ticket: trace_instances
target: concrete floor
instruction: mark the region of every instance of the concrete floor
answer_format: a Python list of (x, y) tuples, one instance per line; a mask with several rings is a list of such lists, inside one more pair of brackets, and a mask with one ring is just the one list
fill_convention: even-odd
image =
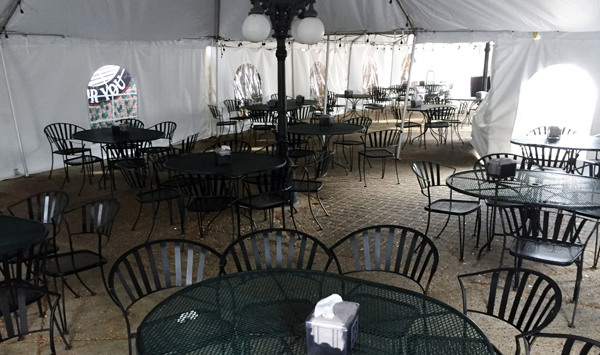
[[(354, 170), (348, 173), (336, 165), (323, 180), (325, 185), (320, 195), (331, 216), (326, 217), (315, 199), (311, 202), (324, 229), (320, 231), (310, 215), (306, 195), (301, 195), (296, 216), (299, 229), (320, 239), (329, 246), (350, 232), (373, 224), (400, 224), (424, 231), (427, 215), (423, 208), (427, 198), (419, 192), (417, 181), (410, 168), (412, 161), (431, 160), (456, 167), (460, 170), (470, 169), (477, 158), (470, 144), (470, 126), (460, 129), (466, 144), (437, 146), (429, 134), (427, 149), (410, 144), (403, 148), (398, 167), (401, 184), (396, 183), (393, 162), (388, 162), (385, 178), (381, 179), (381, 165), (377, 161), (367, 170), (368, 188), (358, 178), (357, 163), (355, 155)], [(118, 308), (108, 296), (102, 284), (99, 270), (84, 272), (81, 277), (98, 293), (91, 297), (76, 281), (70, 282), (82, 296), (76, 299), (69, 291), (66, 295), (67, 314), (70, 330), (67, 338), (73, 348), (67, 352), (57, 334), (55, 338), (58, 354), (126, 354), (127, 348), (125, 321)], [(576, 267), (558, 267), (526, 262), (523, 266), (541, 271), (555, 279), (563, 291), (563, 306), (559, 314), (545, 332), (570, 333), (600, 339), (600, 297), (596, 294), (600, 281), (600, 271), (590, 268), (594, 243), (593, 237), (587, 249), (576, 328), (566, 326), (574, 308), (570, 300), (573, 290)], [(475, 239), (467, 237), (464, 262), (458, 262), (458, 230), (456, 221), (452, 220), (435, 244), (440, 252), (440, 265), (429, 290), (429, 295), (462, 310), (461, 297), (457, 275), (497, 267), (500, 259), (501, 242), (499, 237), (479, 261), (476, 257)], [(141, 220), (135, 230), (130, 230), (138, 208), (133, 193), (119, 176), (115, 197), (123, 204), (111, 237), (104, 251), (109, 261), (106, 272), (118, 256), (128, 249), (145, 241), (150, 225), (151, 213), (149, 205), (144, 207)], [(27, 196), (43, 191), (60, 188), (64, 175), (58, 169), (49, 181), (47, 172), (0, 182), (0, 210), (5, 211), (7, 206)], [(187, 231), (187, 238), (200, 241), (221, 252), (231, 240), (231, 219), (227, 213), (223, 213), (201, 239), (198, 232), (196, 219), (190, 215)], [(0, 344), (0, 354), (49, 354), (48, 333), (27, 335), (22, 341), (12, 340)], [(111, 195), (107, 190), (99, 190), (96, 176), (93, 185), (85, 185), (82, 196), (77, 196), (82, 176), (73, 169), (71, 181), (64, 188), (71, 195), (70, 208), (75, 207), (89, 201)], [(509, 353), (514, 344), (513, 331), (498, 323), (478, 319), (477, 320), (491, 340)], [(170, 226), (167, 207), (161, 206), (151, 239), (176, 238), (181, 235), (178, 221)], [(150, 308), (167, 294), (160, 293), (133, 308), (131, 319), (138, 324)], [(540, 339), (531, 351), (535, 354), (560, 354), (556, 340)], [(400, 280), (369, 274), (369, 278), (401, 286)], [(434, 218), (430, 236), (436, 235), (444, 222), (444, 218)], [(389, 123), (376, 123), (371, 127), (372, 131), (394, 126), (391, 118)], [(196, 150), (201, 151), (216, 140), (213, 138), (200, 143)], [(67, 238), (64, 227), (57, 240), (66, 247)], [(47, 323), (47, 318), (41, 319), (34, 314), (30, 319), (34, 324)], [(467, 223), (468, 232), (474, 226), (474, 218), (468, 218)], [(259, 220), (259, 228), (267, 228), (269, 223)], [(280, 226), (281, 216), (276, 214), (276, 224)], [(249, 231), (249, 224), (245, 223), (242, 233)], [(335, 159), (344, 161), (340, 153)], [(510, 266), (510, 258), (504, 265)]]

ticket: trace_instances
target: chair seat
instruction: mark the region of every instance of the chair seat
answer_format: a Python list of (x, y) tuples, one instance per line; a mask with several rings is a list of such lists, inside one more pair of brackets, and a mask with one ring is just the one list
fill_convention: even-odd
[(188, 211), (195, 212), (216, 212), (224, 210), (230, 207), (236, 200), (236, 199), (232, 197), (222, 196), (208, 196), (206, 197), (197, 197), (189, 202), (186, 208)]
[(289, 196), (285, 195), (273, 193), (266, 193), (268, 194), (257, 195), (240, 199), (238, 200), (238, 204), (243, 207), (261, 210), (269, 209), (281, 206), (285, 204), (289, 203)]
[(253, 125), (252, 128), (254, 130), (274, 130), (275, 128), (275, 126), (273, 125)]
[(547, 241), (531, 238), (516, 238), (513, 242), (509, 250), (510, 254), (516, 257), (554, 265), (565, 266), (571, 265), (581, 254), (583, 251), (585, 246), (580, 244), (575, 244)]
[(445, 128), (450, 127), (450, 123), (447, 121), (432, 121), (434, 122), (429, 122), (425, 123), (425, 127), (432, 128)]
[(341, 140), (343, 141), (338, 141), (334, 142), (334, 144), (350, 146), (361, 145), (365, 144), (361, 141), (357, 140)]
[(359, 152), (360, 155), (365, 155), (366, 157), (373, 158), (384, 158), (393, 157), (395, 153), (393, 153), (387, 149), (370, 149), (368, 150)]
[(480, 208), (480, 203), (476, 201), (454, 200), (446, 199), (441, 199), (433, 202), (429, 205), (425, 206), (425, 210), (432, 212), (442, 213), (446, 214), (457, 215), (464, 215), (469, 214), (475, 211)]
[(294, 180), (293, 181), (292, 190), (305, 193), (312, 192), (320, 191), (324, 184), (320, 181), (316, 181), (302, 180), (296, 179)]
[(142, 149), (141, 150), (143, 154), (156, 154), (164, 152), (168, 152), (173, 148), (170, 146), (152, 146), (154, 147), (149, 147)]
[(68, 155), (77, 155), (82, 154), (85, 152), (91, 152), (91, 148), (75, 147), (77, 148), (64, 149), (53, 151), (53, 154)]
[(143, 203), (147, 203), (164, 201), (173, 199), (179, 197), (179, 195), (177, 191), (170, 188), (160, 188), (160, 189), (139, 193), (135, 197), (138, 202)]
[[(414, 128), (421, 127), (421, 124), (416, 122), (404, 122), (404, 128)], [(396, 126), (397, 127), (401, 127), (401, 123), (397, 123)]]
[(57, 277), (66, 276), (98, 267), (107, 263), (107, 259), (94, 252), (86, 250), (82, 250), (69, 253), (65, 253), (49, 256), (46, 261), (46, 275), (53, 277)]
[(315, 155), (317, 153), (313, 150), (305, 149), (300, 149), (292, 148), (289, 153), (289, 157), (293, 159), (295, 159), (307, 157)]
[(503, 201), (495, 201), (491, 199), (486, 199), (485, 202), (487, 206), (501, 208), (510, 208), (523, 206), (523, 204), (511, 202)]
[(67, 159), (63, 162), (67, 165), (72, 166), (79, 166), (89, 164), (102, 162), (103, 161), (100, 157), (94, 156), (84, 155), (86, 156), (81, 156), (73, 158)]
[(222, 121), (215, 124), (218, 126), (224, 126), (237, 125), (237, 121)]
[(378, 104), (366, 104), (365, 103), (364, 108), (376, 110), (376, 109), (380, 109), (382, 110), (384, 109), (384, 105)]

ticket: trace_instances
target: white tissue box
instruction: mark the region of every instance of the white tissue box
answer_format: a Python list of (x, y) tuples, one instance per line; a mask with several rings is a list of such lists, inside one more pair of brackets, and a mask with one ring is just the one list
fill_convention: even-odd
[(358, 313), (360, 306), (357, 302), (343, 302), (335, 303), (333, 308), (335, 317), (330, 319), (320, 316), (315, 316), (313, 311), (305, 322), (306, 330), (307, 355), (326, 355), (330, 354), (341, 355), (345, 355), (350, 354), (358, 335)]

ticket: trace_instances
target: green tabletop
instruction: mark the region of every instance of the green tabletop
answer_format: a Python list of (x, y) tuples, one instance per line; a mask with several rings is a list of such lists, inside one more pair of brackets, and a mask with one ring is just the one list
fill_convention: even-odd
[(166, 299), (154, 308), (144, 319), (138, 329), (136, 341), (138, 354), (306, 354), (305, 321), (312, 311), (317, 301), (334, 293), (340, 294), (344, 300), (360, 303), (359, 322), (359, 334), (353, 354), (445, 354), (493, 354), (492, 346), (482, 331), (470, 320), (459, 311), (433, 298), (407, 290), (330, 273), (292, 269), (276, 269), (245, 272), (217, 277), (185, 288)]
[(33, 244), (42, 240), (49, 234), (45, 224), (32, 220), (4, 215), (0, 215), (0, 254), (5, 255), (9, 255), (14, 253), (21, 249), (26, 249)]

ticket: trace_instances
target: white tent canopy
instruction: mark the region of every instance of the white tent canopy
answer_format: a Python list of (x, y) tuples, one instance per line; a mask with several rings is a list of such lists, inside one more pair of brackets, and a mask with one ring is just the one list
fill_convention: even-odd
[[(22, 0), (0, 0), (0, 28), (9, 38), (2, 36), (0, 43), (7, 75), (0, 71), (0, 123), (4, 128), (0, 145), (0, 179), (13, 177), (24, 172), (16, 130), (18, 126), (26, 164), (31, 174), (50, 169), (49, 148), (42, 130), (50, 122), (70, 122), (89, 128), (89, 117), (85, 89), (93, 72), (105, 64), (119, 65), (130, 72), (138, 87), (138, 116), (149, 125), (171, 119), (178, 124), (176, 140), (199, 130), (204, 137), (210, 135), (213, 123), (205, 105), (233, 97), (232, 78), (239, 63), (250, 62), (262, 69), (265, 94), (275, 93), (276, 84), (274, 68), (275, 58), (272, 44), (217, 50), (219, 44), (243, 40), (241, 25), (251, 7), (250, 0), (132, 0), (128, 1)], [(595, 45), (600, 39), (600, 2), (589, 0), (507, 0), (500, 2), (492, 0), (317, 0), (315, 5), (327, 33), (339, 41), (341, 36), (371, 34), (371, 41), (390, 42), (402, 33), (416, 33), (417, 43), (465, 43), (491, 41), (495, 43), (492, 68), (493, 76), (491, 92), (473, 127), (473, 143), (480, 153), (511, 149), (509, 142), (522, 83), (542, 68), (553, 64), (572, 63), (582, 66), (600, 88), (600, 72), (592, 64), (600, 62), (600, 52)], [(363, 43), (347, 49), (354, 37), (343, 37), (344, 50), (330, 51), (329, 84), (334, 91), (359, 86), (353, 75), (361, 66), (361, 57), (371, 55), (387, 75), (381, 85), (401, 82), (396, 70), (409, 47), (395, 45), (396, 55), (384, 54)], [(295, 44), (289, 49), (288, 72), (288, 89), (290, 93), (307, 95), (307, 73), (314, 62), (325, 63), (326, 47), (323, 43), (309, 47)], [(542, 40), (533, 42), (532, 31), (542, 32)], [(593, 122), (592, 132), (600, 131), (600, 124)], [(375, 37), (375, 33), (388, 35)]]

